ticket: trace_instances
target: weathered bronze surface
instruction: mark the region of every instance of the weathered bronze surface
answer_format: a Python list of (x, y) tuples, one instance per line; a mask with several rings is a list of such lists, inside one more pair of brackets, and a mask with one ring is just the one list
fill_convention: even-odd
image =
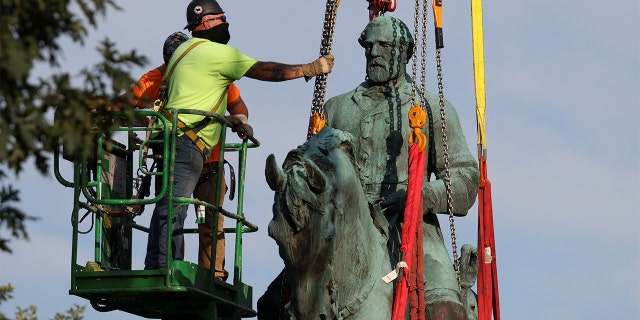
[(305, 144), (289, 153), (283, 165), (283, 170), (278, 167), (273, 156), (268, 157), (266, 173), (269, 185), (276, 193), (273, 211), (275, 215), (269, 225), (269, 235), (275, 239), (280, 249), (280, 255), (284, 260), (287, 280), (292, 292), (290, 314), (296, 319), (338, 319), (353, 315), (355, 319), (390, 319), (390, 309), (379, 306), (389, 306), (392, 300), (393, 286), (385, 284), (380, 278), (391, 269), (384, 233), (387, 227), (377, 226), (375, 221), (386, 221), (382, 215), (373, 220), (359, 177), (353, 157), (350, 134), (326, 126), (321, 132), (314, 136)]
[[(288, 154), (281, 171), (272, 156), (268, 159), (266, 172), (268, 184), (275, 192), (274, 217), (269, 226), (269, 233), (277, 242), (284, 262), (287, 285), (291, 291), (291, 304), (288, 314), (296, 319), (390, 319), (393, 296), (393, 284), (384, 284), (381, 278), (394, 268), (399, 259), (401, 225), (406, 195), (408, 171), (408, 139), (411, 129), (407, 122), (412, 97), (420, 104), (422, 93), (417, 89), (415, 94), (405, 68), (413, 52), (413, 41), (410, 31), (401, 20), (383, 15), (368, 23), (358, 41), (364, 47), (367, 64), (365, 81), (352, 90), (327, 100), (325, 107), (328, 127)], [(451, 259), (447, 251), (436, 213), (447, 213), (447, 195), (444, 181), (445, 169), (443, 130), (438, 96), (426, 91), (424, 107), (428, 110), (428, 125), (421, 129), (428, 138), (426, 169), (422, 191), (423, 203), (423, 233), (425, 297), (428, 319), (474, 319), (474, 300), (468, 289), (475, 279), (474, 250), (465, 247), (461, 269), (463, 290), (461, 294)], [(474, 203), (477, 194), (479, 174), (476, 160), (469, 151), (455, 108), (446, 100), (444, 107), (453, 213), (463, 217)], [(258, 306), (258, 319), (274, 319), (264, 307), (280, 297), (274, 284), (260, 300)]]

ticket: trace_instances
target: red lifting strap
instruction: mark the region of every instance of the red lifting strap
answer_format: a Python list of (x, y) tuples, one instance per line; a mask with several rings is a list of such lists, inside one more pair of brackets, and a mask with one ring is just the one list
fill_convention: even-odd
[[(404, 217), (400, 253), (408, 267), (403, 271), (398, 279), (394, 300), (392, 320), (404, 320), (407, 301), (407, 297), (409, 297), (411, 312), (411, 319), (425, 319), (423, 265), (422, 226), (422, 185), (425, 167), (425, 150), (419, 151), (420, 147), (418, 143), (414, 143), (410, 145), (409, 154), (409, 163), (407, 195)], [(409, 271), (407, 275), (405, 271)]]
[(478, 194), (478, 258), (479, 262), (478, 271), (477, 295), (478, 301), (478, 320), (488, 320), (492, 319), (492, 311), (495, 320), (500, 320), (498, 281), (497, 266), (495, 244), (492, 207), (491, 190), (491, 184), (487, 177), (487, 171), (485, 158), (482, 155), (479, 159), (480, 165), (480, 184)]

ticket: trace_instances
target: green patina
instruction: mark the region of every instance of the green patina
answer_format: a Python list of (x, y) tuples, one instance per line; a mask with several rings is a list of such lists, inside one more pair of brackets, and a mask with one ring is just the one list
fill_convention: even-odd
[[(269, 226), (270, 235), (278, 242), (292, 296), (291, 317), (298, 319), (390, 319), (392, 285), (369, 284), (372, 274), (377, 282), (400, 261), (399, 253), (402, 216), (407, 192), (408, 164), (409, 110), (415, 101), (428, 110), (429, 122), (422, 130), (428, 139), (426, 168), (422, 191), (423, 213), (423, 237), (426, 319), (475, 319), (475, 299), (468, 289), (474, 284), (477, 267), (475, 248), (465, 245), (461, 259), (461, 284), (457, 279), (453, 264), (445, 245), (437, 214), (448, 214), (445, 172), (449, 170), (454, 216), (463, 217), (476, 200), (479, 178), (478, 166), (468, 147), (455, 108), (446, 100), (443, 104), (446, 126), (442, 122), (439, 96), (412, 88), (412, 81), (405, 71), (413, 52), (413, 39), (409, 30), (403, 22), (393, 17), (382, 16), (375, 19), (366, 26), (359, 39), (366, 56), (366, 79), (353, 90), (329, 99), (325, 105), (327, 127), (289, 154), (281, 171), (271, 157), (267, 163), (267, 181), (276, 193), (273, 219)], [(273, 319), (261, 305), (259, 300), (258, 319)], [(443, 125), (447, 136), (448, 168), (445, 167)], [(264, 307), (270, 294), (281, 294), (271, 287), (261, 299)], [(358, 181), (357, 187), (346, 187), (345, 181)], [(354, 160), (352, 164), (346, 163), (344, 153)], [(342, 166), (353, 166), (351, 171)]]

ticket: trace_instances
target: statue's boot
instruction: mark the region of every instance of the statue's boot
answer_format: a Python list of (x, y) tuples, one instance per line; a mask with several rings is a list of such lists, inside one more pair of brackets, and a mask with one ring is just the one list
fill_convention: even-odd
[(464, 308), (461, 304), (451, 301), (440, 301), (426, 305), (426, 320), (467, 320), (467, 316)]
[(439, 290), (435, 290), (426, 293), (426, 301), (425, 305), (426, 311), (426, 320), (468, 320), (465, 308), (461, 302), (457, 291), (445, 289), (441, 289)]

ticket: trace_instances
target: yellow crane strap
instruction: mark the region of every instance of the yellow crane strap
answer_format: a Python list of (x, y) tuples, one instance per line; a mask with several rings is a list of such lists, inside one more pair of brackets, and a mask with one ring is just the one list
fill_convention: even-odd
[(486, 150), (485, 103), (486, 103), (485, 90), (484, 59), (483, 34), (482, 0), (471, 0), (472, 34), (473, 58), (476, 104), (477, 125), (479, 154), (481, 151), (483, 156)]

